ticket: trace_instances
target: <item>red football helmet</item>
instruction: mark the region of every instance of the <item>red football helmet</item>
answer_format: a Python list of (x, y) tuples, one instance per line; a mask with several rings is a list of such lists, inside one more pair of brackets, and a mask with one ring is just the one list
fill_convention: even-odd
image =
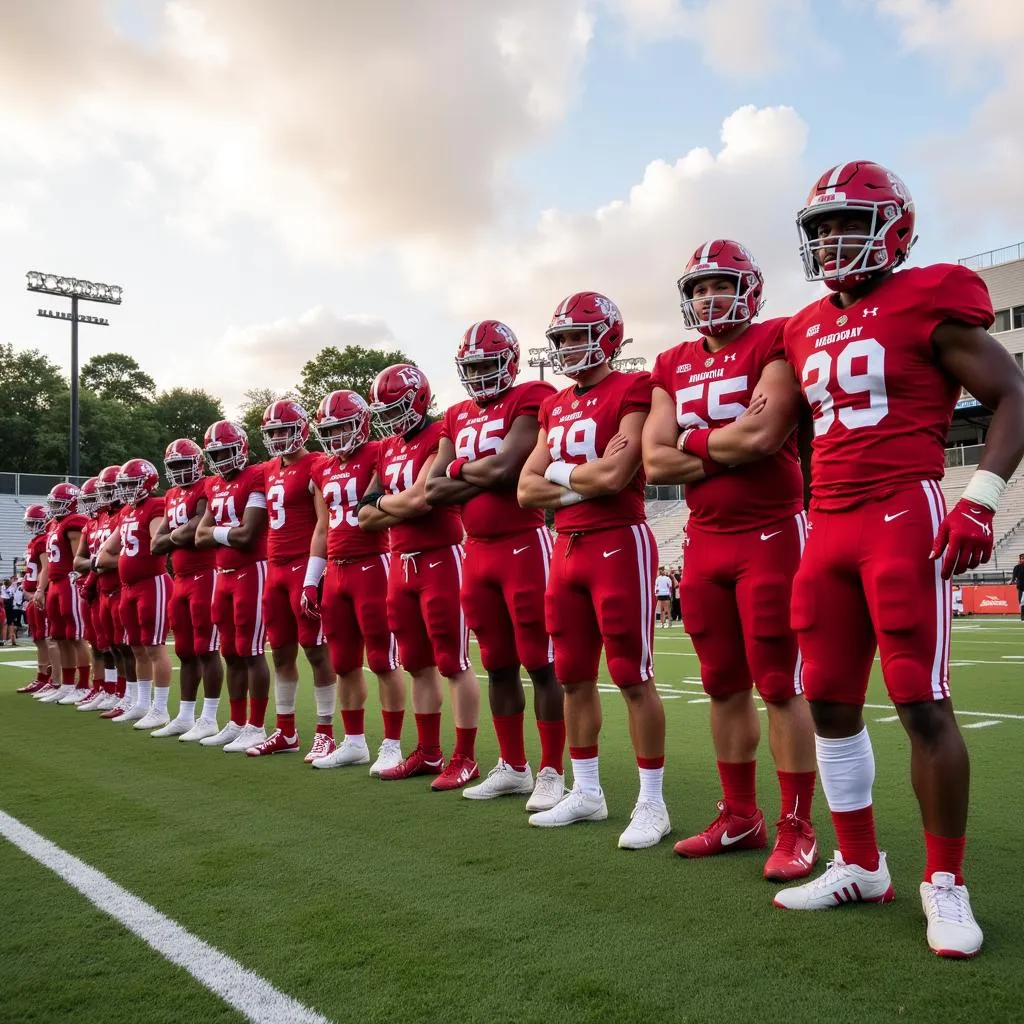
[(26, 527), (32, 536), (36, 536), (40, 534), (44, 531), (46, 522), (48, 518), (48, 513), (47, 508), (40, 504), (32, 504), (25, 509), (24, 520)]
[(409, 364), (401, 363), (386, 368), (379, 373), (371, 386), (369, 409), (382, 436), (403, 435), (419, 425), (426, 415), (430, 405), (432, 394), (430, 384), (421, 370)]
[(125, 505), (134, 505), (150, 496), (159, 484), (159, 475), (155, 466), (147, 460), (133, 457), (123, 465), (117, 479), (117, 495), (120, 502)]
[(309, 435), (309, 417), (305, 409), (294, 401), (284, 400), (275, 402), (268, 406), (264, 413), (261, 429), (263, 440), (268, 453), (272, 457), (290, 455), (305, 445)]
[(78, 511), (90, 517), (94, 517), (100, 507), (98, 487), (99, 481), (97, 477), (92, 477), (84, 481), (80, 489), (78, 499)]
[(47, 507), (50, 517), (59, 521), (76, 510), (79, 493), (79, 488), (75, 485), (68, 482), (62, 482), (55, 485), (49, 493), (47, 500)]
[[(595, 292), (579, 292), (562, 301), (556, 309), (546, 332), (550, 362), (555, 372), (574, 378), (586, 371), (612, 359), (622, 345), (624, 328), (621, 314), (614, 302), (603, 295)], [(585, 332), (586, 340), (569, 345), (558, 345), (559, 336), (572, 332)]]
[(202, 477), (203, 451), (192, 439), (180, 438), (171, 442), (165, 450), (164, 461), (165, 476), (172, 486), (186, 487), (195, 483)]
[(239, 425), (230, 421), (220, 420), (208, 427), (204, 435), (203, 450), (206, 461), (211, 471), (220, 476), (240, 471), (247, 465), (249, 453), (248, 437), (244, 429)]
[(460, 380), (471, 398), (478, 402), (486, 402), (492, 400), (513, 386), (518, 375), (520, 352), (518, 341), (512, 329), (498, 320), (486, 320), (474, 324), (465, 332), (456, 354), (455, 360)]
[(117, 502), (117, 478), (121, 470), (120, 465), (113, 465), (104, 468), (97, 477), (97, 503), (99, 508), (105, 508)]
[(355, 452), (370, 438), (370, 409), (364, 399), (352, 390), (335, 390), (323, 398), (315, 415), (313, 429), (324, 451), (336, 456), (345, 457)]
[[(860, 284), (872, 275), (894, 268), (904, 261), (916, 239), (914, 203), (905, 185), (897, 175), (876, 163), (865, 161), (856, 161), (837, 165), (823, 173), (812, 188), (804, 207), (797, 216), (801, 255), (807, 281), (824, 281), (828, 288), (837, 291)], [(865, 214), (869, 223), (863, 233), (818, 238), (816, 229), (817, 221), (835, 211)], [(851, 249), (856, 251), (852, 256), (845, 255)]]
[[(705, 243), (694, 252), (677, 284), (681, 299), (681, 308), (685, 326), (707, 336), (716, 336), (753, 319), (762, 307), (763, 276), (760, 267), (748, 250), (737, 242), (716, 238)], [(723, 278), (732, 280), (735, 286), (733, 295), (708, 296), (700, 300), (694, 300), (693, 291), (696, 283), (703, 278)], [(698, 302), (707, 307), (703, 316), (697, 311)]]

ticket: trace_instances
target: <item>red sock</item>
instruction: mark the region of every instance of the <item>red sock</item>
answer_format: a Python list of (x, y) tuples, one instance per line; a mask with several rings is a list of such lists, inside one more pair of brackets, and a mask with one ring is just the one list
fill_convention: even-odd
[(844, 812), (831, 811), (838, 846), (844, 861), (848, 864), (854, 864), (870, 871), (878, 870), (879, 858), (873, 816), (873, 809), (870, 805), (861, 809)]
[(259, 698), (251, 697), (249, 704), (250, 711), (249, 718), (249, 724), (261, 728), (264, 726), (267, 707), (269, 703), (269, 698)]
[(926, 862), (924, 881), (930, 883), (935, 872), (947, 872), (955, 875), (955, 885), (964, 885), (962, 871), (966, 840), (965, 836), (951, 838), (936, 836), (925, 830)]
[(584, 747), (569, 747), (570, 760), (589, 760), (599, 757), (599, 746), (595, 744), (594, 746)]
[(736, 763), (718, 761), (717, 766), (722, 786), (724, 801), (732, 813), (742, 817), (750, 817), (757, 812), (756, 791), (756, 761)]
[(97, 691), (104, 691), (104, 681), (101, 677), (93, 680), (92, 684), (92, 688)]
[(296, 733), (295, 724), (295, 712), (288, 714), (276, 714), (276, 728), (280, 730), (284, 736), (290, 739)]
[(126, 693), (127, 679), (123, 676), (118, 676), (115, 686), (115, 693), (119, 698), (124, 697)]
[(384, 731), (384, 739), (398, 741), (400, 741), (403, 727), (405, 711), (401, 710), (396, 711), (382, 710), (382, 714)]
[(333, 723), (322, 723), (317, 725), (315, 730), (316, 734), (327, 736), (333, 740), (334, 736)]
[(245, 698), (237, 699), (229, 699), (230, 713), (230, 722), (243, 727), (246, 723), (247, 717), (247, 702)]
[(77, 687), (80, 689), (86, 689), (90, 688), (91, 667), (88, 665), (79, 665), (77, 672), (78, 678)]
[(76, 677), (76, 668), (74, 667), (66, 668), (62, 667), (61, 672), (61, 679), (62, 685), (74, 685)]
[(816, 772), (791, 772), (777, 771), (781, 793), (781, 816), (785, 817), (791, 814), (809, 822), (816, 780)]
[(355, 709), (351, 710), (341, 709), (341, 717), (346, 737), (351, 736), (361, 736), (365, 734), (365, 714), (363, 709)]
[(435, 758), (441, 754), (440, 741), (441, 712), (429, 714), (425, 713), (415, 713), (418, 744), (424, 754), (429, 758)]
[(645, 770), (654, 770), (663, 769), (665, 764), (665, 759), (664, 755), (651, 758), (640, 757), (639, 754), (636, 758), (638, 769)]
[(492, 719), (498, 743), (501, 758), (514, 769), (518, 771), (524, 771), (527, 763), (524, 738), (524, 713), (520, 713), (504, 716), (493, 715)]
[(53, 672), (52, 665), (46, 668), (42, 675), (45, 680), (51, 680)]
[(537, 725), (541, 746), (540, 770), (546, 767), (554, 768), (559, 774), (564, 774), (564, 754), (566, 738), (565, 724), (563, 720), (549, 721), (538, 720)]
[(456, 741), (453, 756), (461, 756), (469, 760), (475, 760), (475, 741), (478, 729), (476, 727), (470, 728), (462, 728), (456, 727)]

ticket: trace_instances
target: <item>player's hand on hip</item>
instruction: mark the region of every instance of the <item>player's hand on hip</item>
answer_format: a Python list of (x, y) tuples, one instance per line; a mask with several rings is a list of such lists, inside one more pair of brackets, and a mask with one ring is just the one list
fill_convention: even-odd
[(309, 585), (303, 587), (300, 605), (302, 613), (307, 617), (311, 619), (319, 619), (321, 615), (319, 604), (318, 587)]
[(941, 523), (930, 554), (931, 559), (939, 558), (945, 550), (941, 573), (943, 578), (948, 579), (953, 575), (971, 570), (988, 561), (992, 553), (994, 537), (992, 528), (994, 511), (973, 501), (961, 498), (947, 514)]

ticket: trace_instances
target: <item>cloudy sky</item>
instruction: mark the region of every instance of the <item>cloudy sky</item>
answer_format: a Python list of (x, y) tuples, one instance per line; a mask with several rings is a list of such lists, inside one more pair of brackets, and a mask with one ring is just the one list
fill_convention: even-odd
[(129, 352), (163, 385), (206, 386), (232, 407), (248, 386), (285, 388), (296, 381), (302, 363), (325, 344), (400, 344), (428, 371), (443, 401), (460, 397), (451, 355), (465, 326), (488, 316), (507, 320), (525, 346), (541, 344), (549, 314), (565, 294), (585, 287), (605, 291), (619, 303), (637, 354), (650, 357), (679, 338), (675, 280), (689, 253), (708, 236), (735, 237), (756, 252), (767, 274), (768, 315), (784, 314), (817, 295), (801, 275), (793, 217), (818, 173), (841, 160), (872, 158), (900, 172), (918, 202), (918, 262), (948, 261), (1024, 239), (1024, 4), (995, 0), (635, 0), (149, 0), (8, 0), (0, 54), (0, 340), (40, 348), (67, 366), (67, 328), (33, 316), (40, 303), (24, 289), (24, 272), (33, 268), (122, 285), (125, 304), (109, 312), (111, 327), (83, 327), (82, 358), (111, 349)]

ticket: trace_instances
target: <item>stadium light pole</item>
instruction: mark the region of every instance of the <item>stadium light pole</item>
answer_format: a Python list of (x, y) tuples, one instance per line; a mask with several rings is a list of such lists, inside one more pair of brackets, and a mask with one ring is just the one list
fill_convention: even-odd
[[(535, 347), (529, 349), (528, 366), (540, 369), (540, 380), (545, 381), (544, 370), (552, 365), (549, 358), (547, 348)], [(642, 357), (630, 357), (624, 358), (617, 356), (612, 362), (613, 368), (627, 372), (633, 372), (646, 369), (646, 359)], [(619, 352), (634, 341), (631, 337), (624, 339), (620, 347)]]
[(96, 283), (76, 278), (31, 271), (26, 274), (28, 291), (71, 298), (71, 313), (38, 308), (37, 316), (71, 322), (70, 418), (68, 474), (70, 479), (79, 477), (79, 402), (78, 323), (87, 323), (108, 327), (109, 321), (105, 318), (79, 314), (79, 301), (86, 301), (120, 305), (122, 301), (122, 288), (118, 286)]

